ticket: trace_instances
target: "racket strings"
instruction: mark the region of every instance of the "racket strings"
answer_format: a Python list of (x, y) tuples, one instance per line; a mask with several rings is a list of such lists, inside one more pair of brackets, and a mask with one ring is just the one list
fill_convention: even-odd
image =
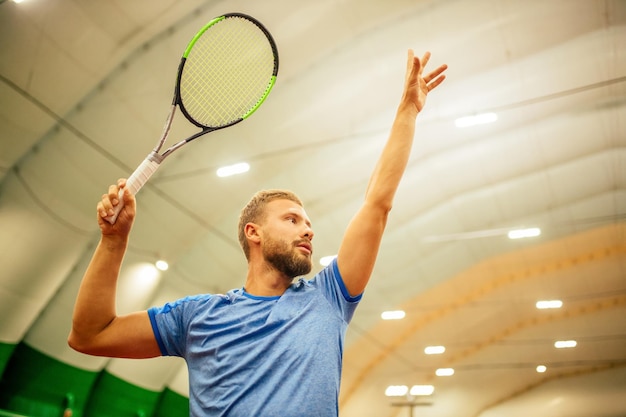
[(274, 55), (271, 45), (264, 32), (253, 23), (240, 17), (223, 19), (211, 27), (198, 39), (188, 55), (181, 79), (180, 89), (183, 105), (188, 114), (197, 122), (208, 127), (222, 127), (242, 118), (258, 105), (263, 99), (271, 87), (274, 68)]

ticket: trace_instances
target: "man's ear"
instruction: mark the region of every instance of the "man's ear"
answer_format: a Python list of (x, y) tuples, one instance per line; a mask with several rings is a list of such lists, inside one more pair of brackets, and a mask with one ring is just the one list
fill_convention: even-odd
[(259, 243), (261, 239), (260, 234), (260, 226), (254, 223), (250, 222), (244, 226), (244, 232), (247, 239), (253, 242), (258, 243)]

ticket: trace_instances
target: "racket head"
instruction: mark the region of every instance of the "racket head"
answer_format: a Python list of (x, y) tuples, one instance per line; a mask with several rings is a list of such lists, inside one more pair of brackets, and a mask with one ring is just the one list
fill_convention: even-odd
[(184, 53), (179, 66), (176, 89), (175, 102), (189, 121), (207, 131), (228, 127), (247, 118), (256, 111), (269, 94), (275, 82), (278, 71), (278, 53), (276, 45), (269, 31), (257, 20), (247, 15), (239, 13), (229, 13), (214, 19), (205, 25), (191, 40)]

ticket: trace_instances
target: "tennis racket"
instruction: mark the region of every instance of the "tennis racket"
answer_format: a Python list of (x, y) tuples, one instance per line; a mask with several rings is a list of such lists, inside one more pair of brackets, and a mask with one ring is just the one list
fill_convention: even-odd
[[(278, 70), (278, 54), (276, 45), (270, 33), (260, 22), (248, 15), (237, 13), (230, 13), (213, 19), (198, 32), (189, 43), (183, 54), (179, 65), (172, 105), (161, 136), (156, 146), (128, 179), (125, 186), (135, 195), (160, 166), (164, 159), (186, 144), (210, 132), (237, 124), (254, 113), (267, 97), (275, 83)], [(200, 131), (160, 152), (167, 138), (178, 106), (189, 122), (199, 127)], [(114, 208), (114, 214), (105, 219), (113, 225), (123, 207), (122, 190), (120, 190), (119, 204)]]

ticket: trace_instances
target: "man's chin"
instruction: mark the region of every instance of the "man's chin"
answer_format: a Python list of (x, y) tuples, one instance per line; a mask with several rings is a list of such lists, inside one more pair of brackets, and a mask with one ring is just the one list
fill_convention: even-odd
[(299, 265), (297, 269), (293, 271), (296, 274), (292, 277), (295, 278), (300, 276), (304, 276), (310, 273), (312, 269), (312, 264), (310, 261), (306, 264)]

